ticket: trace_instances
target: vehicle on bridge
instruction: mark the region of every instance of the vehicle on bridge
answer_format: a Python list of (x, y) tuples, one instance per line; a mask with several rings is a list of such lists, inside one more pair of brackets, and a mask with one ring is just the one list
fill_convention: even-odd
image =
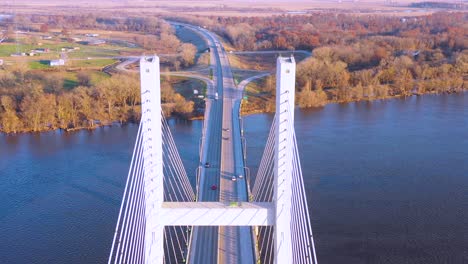
[(210, 168), (210, 166), (211, 166), (209, 162), (206, 162), (204, 165), (205, 168)]
[(232, 181), (236, 181), (237, 180), (236, 176), (232, 176), (231, 180), (232, 178)]
[(210, 188), (212, 190), (217, 190), (217, 185), (213, 184)]

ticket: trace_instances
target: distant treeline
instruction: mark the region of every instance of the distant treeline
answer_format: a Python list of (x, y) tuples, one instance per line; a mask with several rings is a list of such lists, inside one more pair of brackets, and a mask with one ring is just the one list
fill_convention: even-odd
[(20, 30), (27, 31), (36, 31), (40, 30), (46, 32), (50, 29), (54, 28), (77, 29), (96, 29), (122, 31), (147, 33), (155, 35), (160, 35), (166, 33), (171, 33), (173, 30), (171, 26), (163, 20), (154, 16), (143, 17), (121, 17), (98, 15), (91, 13), (87, 14), (77, 15), (62, 15), (52, 14), (48, 15), (40, 14), (33, 14), (29, 15), (21, 14), (6, 18), (0, 21), (0, 25), (16, 27)]
[[(303, 107), (320, 106), (330, 102), (341, 102), (377, 99), (415, 94), (447, 92), (457, 92), (467, 89), (468, 67), (468, 33), (466, 29), (467, 13), (437, 13), (425, 16), (411, 17), (393, 17), (378, 15), (361, 16), (329, 13), (316, 13), (318, 14), (297, 16), (287, 15), (268, 17), (182, 17), (178, 19), (210, 28), (220, 34), (238, 50), (285, 50), (308, 49), (313, 51), (313, 56), (298, 65), (297, 78), (298, 104)], [(252, 111), (273, 111), (274, 80), (268, 80), (258, 85), (262, 99), (257, 100), (253, 98), (243, 105)]]
[(435, 8), (452, 9), (456, 9), (460, 10), (465, 8), (465, 3), (462, 1), (456, 1), (456, 0), (451, 3), (449, 2), (438, 2), (432, 1), (422, 2), (412, 3), (408, 6), (410, 7), (415, 8)]
[[(54, 129), (64, 129), (93, 128), (97, 126), (110, 124), (114, 122), (130, 122), (139, 120), (141, 114), (139, 81), (137, 74), (117, 74), (104, 79), (96, 84), (92, 84), (89, 75), (83, 71), (77, 75), (79, 86), (69, 90), (63, 88), (64, 77), (62, 72), (52, 72), (30, 71), (18, 64), (6, 70), (0, 70), (0, 132), (10, 133), (23, 132), (35, 132)], [(164, 105), (165, 114), (176, 114), (188, 117), (193, 113), (194, 102), (188, 101), (179, 94), (174, 92), (173, 88), (165, 81), (162, 86), (162, 100)]]
[(426, 49), (435, 50), (440, 49), (446, 55), (466, 49), (468, 42), (466, 35), (465, 25), (468, 18), (468, 14), (463, 12), (442, 12), (424, 16), (410, 17), (385, 16), (381, 15), (352, 15), (332, 13), (317, 13), (309, 15), (286, 15), (266, 17), (204, 17), (194, 16), (173, 18), (206, 27), (225, 37), (235, 48), (243, 50), (254, 50), (277, 49), (289, 50), (300, 49), (312, 49), (323, 46), (336, 45), (347, 45), (363, 41), (371, 40), (379, 36), (390, 36), (395, 37), (388, 43), (384, 40), (377, 44), (388, 51), (390, 55), (394, 52), (410, 49), (417, 49), (422, 50)]

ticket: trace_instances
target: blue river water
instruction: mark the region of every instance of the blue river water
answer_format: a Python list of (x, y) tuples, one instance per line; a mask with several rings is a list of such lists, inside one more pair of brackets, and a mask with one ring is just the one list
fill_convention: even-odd
[[(468, 263), (468, 93), (452, 95), (431, 95), (381, 101), (329, 105), (320, 109), (296, 111), (296, 129), (319, 263)], [(137, 129), (137, 125), (124, 125), (70, 133), (58, 131), (39, 134), (0, 135), (0, 263), (106, 263), (109, 252)], [(170, 120), (170, 125), (177, 145), (189, 175), (193, 177), (198, 159), (198, 146), (202, 125), (202, 121), (182, 121)], [(255, 175), (273, 116), (269, 113), (244, 117), (244, 128), (246, 133), (248, 165)]]

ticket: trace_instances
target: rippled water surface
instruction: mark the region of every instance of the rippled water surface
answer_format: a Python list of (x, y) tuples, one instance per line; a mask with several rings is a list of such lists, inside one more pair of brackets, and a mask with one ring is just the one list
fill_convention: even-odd
[[(296, 112), (296, 128), (318, 256), (321, 263), (468, 263), (468, 93), (455, 95), (426, 96), (375, 102), (332, 105), (317, 110)], [(137, 129), (134, 124), (121, 127), (109, 127), (71, 133), (56, 132), (10, 136), (0, 135), (0, 263), (106, 263)], [(186, 122), (171, 121), (171, 127), (189, 175), (194, 174), (198, 158), (198, 146), (202, 123), (198, 121)], [(244, 117), (248, 151), (248, 165), (255, 172), (260, 159), (273, 115), (262, 114)]]

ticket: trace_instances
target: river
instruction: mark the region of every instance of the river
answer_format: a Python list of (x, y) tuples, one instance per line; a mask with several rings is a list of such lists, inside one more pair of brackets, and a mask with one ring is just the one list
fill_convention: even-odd
[[(468, 93), (452, 95), (430, 95), (381, 101), (329, 105), (321, 109), (296, 111), (296, 129), (319, 263), (446, 263), (455, 264), (468, 262)], [(137, 125), (124, 125), (70, 133), (58, 131), (39, 134), (0, 135), (0, 263), (105, 263), (109, 252), (137, 129)], [(198, 161), (198, 146), (202, 121), (170, 121), (170, 125), (188, 173), (193, 176)], [(260, 114), (244, 117), (247, 146), (248, 166), (255, 172), (260, 159), (272, 118), (272, 114)]]

